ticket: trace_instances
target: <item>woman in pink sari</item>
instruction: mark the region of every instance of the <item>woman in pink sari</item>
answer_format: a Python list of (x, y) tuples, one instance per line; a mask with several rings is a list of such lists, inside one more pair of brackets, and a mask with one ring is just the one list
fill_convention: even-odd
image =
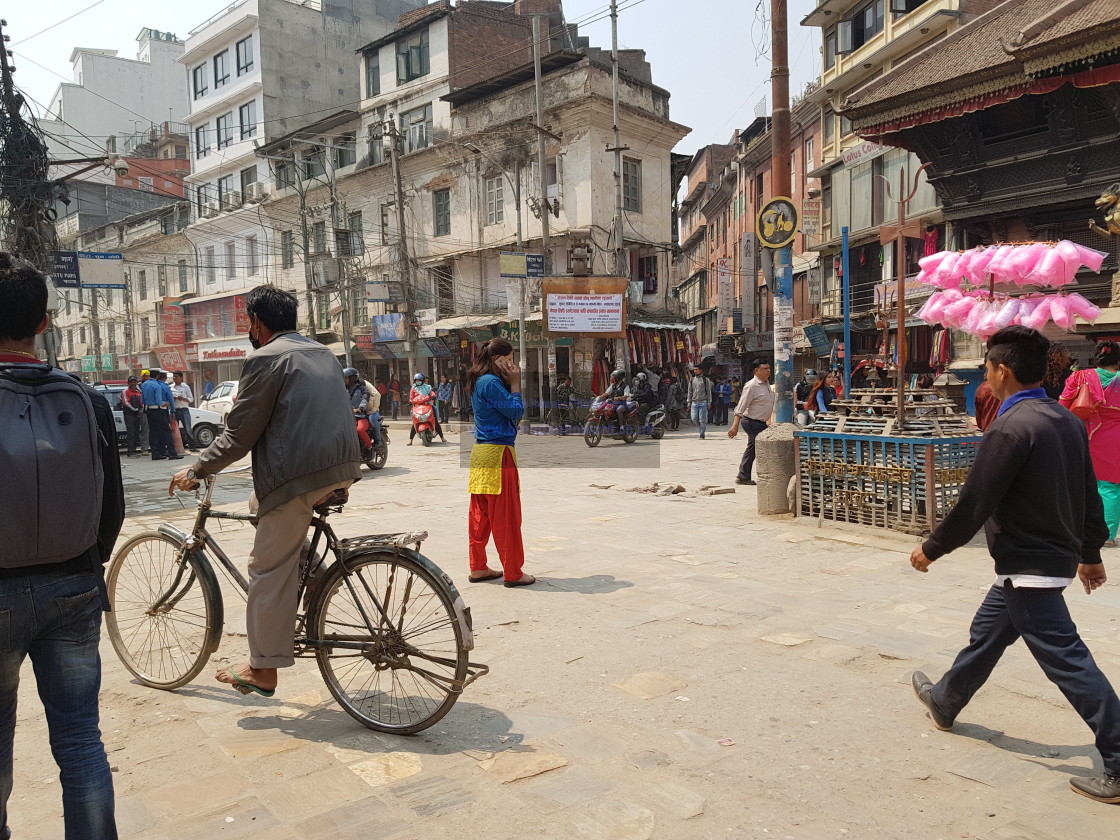
[(1094, 356), (1095, 368), (1080, 370), (1069, 377), (1059, 401), (1068, 408), (1073, 404), (1083, 383), (1087, 384), (1090, 397), (1096, 408), (1086, 423), (1092, 461), (1104, 507), (1105, 520), (1110, 532), (1109, 546), (1117, 546), (1117, 531), (1120, 524), (1120, 378), (1116, 375), (1120, 364), (1120, 344), (1110, 340), (1101, 340), (1096, 346)]

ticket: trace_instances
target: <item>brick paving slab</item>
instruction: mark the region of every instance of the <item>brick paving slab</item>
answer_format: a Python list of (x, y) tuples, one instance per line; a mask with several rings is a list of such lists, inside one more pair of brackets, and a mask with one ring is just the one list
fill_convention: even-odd
[[(403, 738), (365, 731), (332, 703), (312, 660), (283, 671), (276, 699), (244, 697), (212, 681), (214, 667), (245, 659), (244, 603), (223, 578), (227, 621), (220, 651), (195, 683), (174, 693), (151, 691), (131, 680), (104, 639), (103, 727), (116, 782), (121, 835), (146, 840), (254, 836), (299, 840), (387, 838), (530, 840), (656, 838), (980, 837), (1001, 840), (1112, 836), (1119, 811), (1071, 795), (1067, 776), (1100, 770), (1089, 732), (1022, 649), (1014, 648), (950, 733), (936, 731), (909, 690), (909, 672), (919, 667), (936, 677), (967, 638), (968, 622), (993, 577), (979, 543), (938, 562), (928, 576), (913, 573), (906, 561), (915, 538), (837, 524), (757, 516), (754, 492), (686, 498), (590, 489), (590, 482), (626, 487), (676, 481), (692, 491), (734, 471), (741, 445), (681, 434), (664, 439), (659, 470), (613, 467), (616, 447), (601, 450), (596, 471), (527, 469), (522, 472), (528, 566), (543, 582), (525, 589), (466, 584), (465, 482), (456, 447), (394, 448), (389, 468), (357, 485), (335, 528), (343, 535), (429, 528), (424, 551), (459, 582), (475, 619), (477, 647), (471, 658), (491, 664), (492, 673), (470, 686), (445, 719), (420, 736)], [(19, 840), (60, 836), (59, 789), (30, 669), (21, 687), (11, 822)], [(1091, 597), (1069, 593), (1071, 610), (1107, 674), (1120, 684), (1119, 589), (1111, 584)], [(130, 535), (166, 518), (186, 528), (191, 515), (166, 497), (167, 468), (134, 461), (129, 466)], [(511, 782), (482, 768), (482, 762), (530, 750), (566, 765)], [(612, 685), (637, 674), (664, 674), (682, 686), (642, 699)], [(236, 526), (217, 533), (230, 556), (243, 563), (253, 530)], [(225, 509), (243, 510), (247, 481), (231, 479), (219, 497)], [(764, 636), (797, 639), (795, 646), (765, 641)]]

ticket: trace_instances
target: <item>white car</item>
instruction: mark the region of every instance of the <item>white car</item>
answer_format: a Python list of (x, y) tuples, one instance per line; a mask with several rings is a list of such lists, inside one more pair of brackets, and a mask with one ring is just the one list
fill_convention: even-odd
[[(197, 444), (203, 448), (210, 445), (224, 426), (224, 416), (213, 411), (191, 407), (190, 411), (193, 435)], [(113, 411), (119, 444), (124, 445), (127, 439), (127, 431), (121, 406), (121, 395), (126, 387), (118, 385), (95, 386), (105, 395)]]
[(202, 397), (200, 405), (205, 406), (206, 410), (219, 414), (220, 422), (224, 425), (229, 412), (236, 401), (238, 385), (238, 380), (231, 380), (222, 382), (215, 386), (210, 395)]

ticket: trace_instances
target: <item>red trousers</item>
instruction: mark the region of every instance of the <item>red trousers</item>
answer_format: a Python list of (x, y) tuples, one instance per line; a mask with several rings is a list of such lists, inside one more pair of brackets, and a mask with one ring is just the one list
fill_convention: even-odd
[(369, 419), (364, 418), (357, 420), (356, 427), (362, 448), (369, 448), (372, 444), (369, 432), (371, 426)]
[(522, 520), (518, 473), (512, 452), (505, 450), (502, 463), (502, 491), (500, 495), (480, 494), (471, 494), (468, 525), (469, 533), (469, 558), (471, 571), (480, 571), (487, 568), (486, 547), (491, 533), (503, 567), (505, 581), (515, 581), (521, 579), (524, 562), (524, 551), (521, 532)]

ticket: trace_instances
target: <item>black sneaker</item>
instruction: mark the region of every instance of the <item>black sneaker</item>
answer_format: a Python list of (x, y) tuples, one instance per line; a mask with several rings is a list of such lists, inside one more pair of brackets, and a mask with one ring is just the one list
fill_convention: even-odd
[(1071, 788), (1074, 792), (1096, 801), (1108, 804), (1120, 804), (1120, 776), (1105, 774), (1091, 778), (1073, 777), (1069, 780)]
[(743, 485), (752, 485), (750, 486), (757, 485), (755, 481), (749, 479), (745, 480), (737, 478), (736, 480), (736, 484)]
[(932, 721), (936, 728), (943, 731), (950, 731), (954, 723), (954, 719), (944, 714), (933, 701), (931, 695), (933, 683), (922, 671), (915, 671), (912, 676), (912, 684), (914, 692), (921, 703), (926, 706)]

